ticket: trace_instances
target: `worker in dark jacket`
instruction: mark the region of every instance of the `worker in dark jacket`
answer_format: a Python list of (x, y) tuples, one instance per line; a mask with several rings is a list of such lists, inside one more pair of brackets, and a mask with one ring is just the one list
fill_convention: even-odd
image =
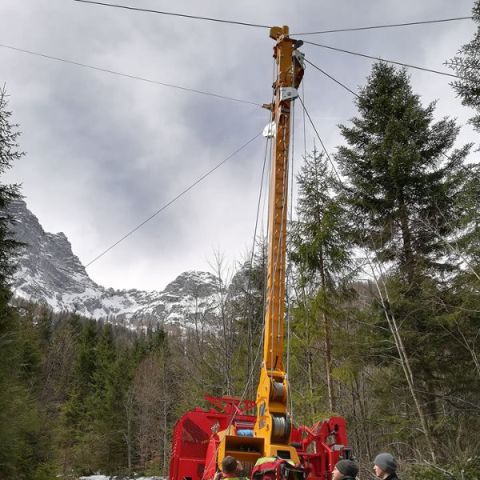
[(345, 459), (337, 462), (332, 473), (332, 480), (355, 480), (358, 473), (359, 469), (357, 465), (354, 461)]
[(395, 458), (389, 453), (380, 453), (375, 457), (374, 462), (374, 470), (375, 474), (379, 479), (386, 480), (399, 480), (396, 474), (396, 471), (398, 467), (398, 464)]

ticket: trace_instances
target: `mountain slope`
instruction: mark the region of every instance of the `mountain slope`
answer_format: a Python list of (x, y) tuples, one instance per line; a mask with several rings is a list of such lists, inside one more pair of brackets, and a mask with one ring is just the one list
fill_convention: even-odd
[(15, 238), (27, 245), (22, 250), (18, 259), (18, 269), (14, 277), (13, 291), (15, 296), (48, 305), (55, 311), (72, 311), (85, 316), (99, 319), (103, 318), (123, 323), (131, 328), (138, 328), (158, 324), (167, 324), (188, 327), (194, 323), (196, 315), (202, 314), (202, 318), (215, 309), (217, 285), (216, 277), (208, 272), (191, 271), (182, 273), (162, 291), (117, 290), (100, 286), (90, 278), (77, 256), (73, 253), (71, 245), (64, 233), (53, 234), (44, 231), (38, 220), (28, 209), (24, 201), (18, 200), (9, 205), (9, 211), (15, 220), (11, 228)]

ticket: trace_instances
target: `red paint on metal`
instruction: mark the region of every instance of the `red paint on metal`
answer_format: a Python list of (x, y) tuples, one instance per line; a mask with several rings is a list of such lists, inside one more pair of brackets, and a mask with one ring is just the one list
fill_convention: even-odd
[[(217, 466), (216, 455), (219, 443), (217, 432), (224, 430), (231, 424), (239, 428), (245, 428), (253, 425), (257, 417), (246, 413), (255, 406), (255, 402), (249, 400), (240, 402), (239, 398), (231, 397), (204, 397), (216, 408), (206, 409), (197, 408), (183, 415), (175, 425), (172, 442), (172, 451), (170, 465), (169, 480), (211, 480), (216, 472)], [(347, 437), (345, 420), (341, 417), (333, 417), (327, 420), (318, 422), (311, 427), (301, 426), (292, 428), (291, 444), (295, 446), (299, 455), (301, 464), (307, 475), (307, 480), (326, 480), (330, 478), (334, 466), (340, 458), (348, 458), (350, 454)]]

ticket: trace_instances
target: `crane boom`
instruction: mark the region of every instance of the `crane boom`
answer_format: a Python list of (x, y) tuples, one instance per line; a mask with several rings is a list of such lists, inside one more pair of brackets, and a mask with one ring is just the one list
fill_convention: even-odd
[(274, 104), (264, 106), (271, 110), (274, 136), (270, 182), (267, 283), (264, 341), (264, 352), (260, 379), (257, 391), (257, 419), (254, 430), (256, 437), (264, 438), (264, 456), (281, 456), (298, 461), (298, 457), (294, 448), (288, 446), (291, 428), (291, 424), (287, 409), (287, 398), (288, 382), (283, 366), (285, 283), (285, 269), (288, 192), (288, 161), (292, 102), (297, 96), (297, 89), (303, 77), (303, 56), (297, 49), (300, 43), (290, 38), (288, 26), (274, 27), (270, 30), (270, 37), (277, 41), (274, 50), (274, 56), (276, 63), (277, 76), (274, 85)]
[[(274, 101), (264, 107), (272, 111), (273, 136), (272, 163), (270, 182), (267, 281), (263, 358), (255, 402), (236, 397), (205, 397), (214, 408), (208, 410), (197, 408), (186, 413), (178, 420), (174, 430), (169, 480), (213, 480), (225, 456), (232, 456), (241, 462), (254, 480), (322, 480), (329, 479), (337, 460), (350, 457), (344, 418), (334, 416), (316, 423), (311, 427), (293, 425), (287, 407), (288, 380), (283, 364), (285, 296), (285, 273), (288, 193), (288, 163), (292, 102), (298, 96), (297, 89), (302, 81), (304, 69), (303, 55), (297, 48), (303, 43), (290, 38), (288, 26), (270, 28), (270, 37), (275, 40), (274, 53), (277, 75), (273, 85)], [(255, 415), (249, 413), (254, 406), (257, 410)], [(261, 457), (275, 457), (274, 460)]]

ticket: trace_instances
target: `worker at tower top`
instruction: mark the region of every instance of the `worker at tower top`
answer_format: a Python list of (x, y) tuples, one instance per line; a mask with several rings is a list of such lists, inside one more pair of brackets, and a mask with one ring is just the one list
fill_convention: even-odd
[(375, 457), (374, 462), (374, 467), (373, 467), (375, 474), (379, 479), (386, 480), (399, 480), (396, 474), (396, 471), (398, 467), (398, 464), (395, 458), (389, 453), (380, 453)]
[(358, 465), (354, 461), (346, 459), (342, 459), (336, 464), (332, 473), (332, 480), (355, 480), (359, 470)]

